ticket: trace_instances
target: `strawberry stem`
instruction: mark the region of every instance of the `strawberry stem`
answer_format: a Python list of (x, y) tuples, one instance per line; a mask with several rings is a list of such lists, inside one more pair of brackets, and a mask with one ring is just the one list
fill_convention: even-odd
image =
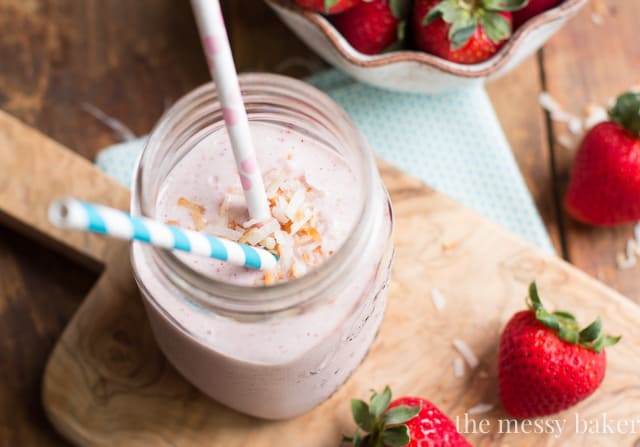
[(619, 96), (617, 99), (615, 104), (609, 112), (609, 116), (612, 121), (620, 125), (635, 137), (640, 139), (640, 93), (636, 92), (629, 92)]
[(411, 407), (404, 405), (397, 406), (389, 410), (388, 407), (391, 401), (392, 395), (390, 389), (387, 385), (381, 394), (372, 389), (372, 395), (369, 404), (359, 399), (353, 399), (351, 403), (352, 415), (358, 427), (352, 437), (343, 436), (342, 441), (356, 447), (400, 447), (408, 445), (410, 441), (410, 433), (405, 423), (415, 417), (420, 411), (421, 407)]
[(602, 332), (602, 319), (599, 317), (588, 326), (581, 330), (575, 317), (570, 312), (562, 311), (548, 312), (543, 305), (539, 295), (536, 282), (534, 280), (529, 287), (529, 294), (527, 298), (527, 305), (535, 314), (537, 320), (546, 326), (555, 331), (559, 338), (571, 344), (579, 344), (586, 348), (599, 353), (606, 347), (615, 345), (621, 338), (620, 336), (613, 337), (607, 335)]

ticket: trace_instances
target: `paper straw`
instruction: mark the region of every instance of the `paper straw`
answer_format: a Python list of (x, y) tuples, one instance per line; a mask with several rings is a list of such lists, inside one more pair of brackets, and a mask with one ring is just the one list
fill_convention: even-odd
[(219, 0), (192, 0), (192, 5), (207, 59), (210, 72), (216, 84), (219, 99), (222, 106), (223, 116), (230, 140), (249, 212), (251, 218), (259, 221), (268, 220), (271, 216), (262, 176), (256, 158), (247, 116), (242, 98), (237, 75), (220, 5)]
[(70, 198), (62, 198), (51, 203), (49, 210), (49, 219), (51, 223), (59, 227), (76, 229), (103, 234), (111, 237), (129, 240), (137, 240), (157, 247), (182, 251), (201, 256), (209, 257), (228, 262), (232, 264), (259, 270), (271, 270), (277, 265), (277, 259), (273, 254), (263, 249), (254, 247), (194, 231), (186, 230), (150, 219), (138, 216), (133, 216), (119, 210)]

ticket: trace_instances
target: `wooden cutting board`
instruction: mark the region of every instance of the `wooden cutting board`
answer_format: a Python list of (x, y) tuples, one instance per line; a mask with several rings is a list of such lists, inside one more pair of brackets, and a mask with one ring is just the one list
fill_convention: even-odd
[[(207, 398), (183, 380), (161, 355), (152, 338), (129, 266), (126, 244), (89, 235), (56, 230), (46, 223), (46, 206), (50, 199), (66, 193), (124, 208), (128, 205), (128, 191), (98, 172), (91, 164), (0, 111), (0, 165), (11, 176), (0, 177), (0, 214), (4, 220), (32, 233), (70, 253), (102, 263), (105, 269), (52, 352), (43, 380), (42, 395), (46, 411), (56, 428), (75, 444), (85, 446), (188, 447), (284, 446), (337, 447), (341, 433), (350, 433), (349, 397), (368, 397), (368, 390), (390, 384), (396, 393), (428, 397), (454, 419), (459, 416), (462, 430), (465, 411), (480, 402), (496, 403), (496, 353), (499, 331), (512, 313), (522, 307), (528, 283), (535, 278), (548, 305), (572, 308), (584, 322), (601, 314), (609, 331), (625, 336), (619, 346), (608, 351), (609, 367), (605, 382), (592, 398), (552, 419), (565, 425), (553, 434), (528, 434), (500, 433), (500, 420), (507, 417), (499, 405), (487, 414), (468, 416), (468, 428), (480, 423), (487, 432), (467, 435), (475, 446), (632, 446), (640, 436), (640, 422), (635, 433), (582, 434), (585, 422), (593, 430), (595, 421), (631, 420), (640, 415), (639, 358), (640, 310), (636, 305), (557, 258), (546, 256), (534, 247), (441, 194), (382, 162), (379, 166), (394, 203), (396, 256), (387, 314), (378, 338), (365, 361), (337, 395), (304, 416), (281, 422), (260, 421), (231, 411)], [(451, 362), (458, 355), (451, 345), (454, 337), (465, 341), (480, 358), (480, 366), (455, 379)], [(446, 299), (446, 308), (437, 312), (430, 297), (436, 287)], [(518, 430), (532, 430), (535, 426), (520, 426)]]

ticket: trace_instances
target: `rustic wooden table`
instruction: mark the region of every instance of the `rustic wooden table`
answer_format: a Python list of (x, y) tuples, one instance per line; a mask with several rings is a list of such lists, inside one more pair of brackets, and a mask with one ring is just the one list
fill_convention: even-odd
[[(188, 3), (169, 0), (110, 1), (40, 0), (0, 0), (0, 107), (92, 160), (100, 148), (115, 142), (111, 132), (80, 108), (85, 101), (122, 120), (139, 134), (146, 133), (161, 114), (166, 105), (208, 78)], [(578, 113), (590, 102), (604, 103), (610, 97), (640, 81), (640, 52), (635, 36), (640, 4), (635, 0), (605, 0), (588, 6), (537, 54), (523, 63), (518, 69), (488, 86), (489, 94), (559, 255), (636, 301), (640, 301), (640, 266), (624, 271), (616, 269), (615, 258), (632, 234), (632, 228), (596, 229), (581, 226), (568, 219), (560, 205), (573, 153), (557, 143), (558, 136), (567, 132), (561, 124), (553, 123), (538, 105), (537, 95), (545, 89), (569, 110)], [(41, 374), (51, 347), (98, 274), (63, 259), (9, 228), (0, 226), (0, 445), (67, 445), (49, 426), (40, 407), (39, 390)], [(227, 0), (224, 5), (239, 70), (268, 70), (301, 77), (308, 72), (295, 58), (317, 67), (322, 62), (291, 34), (262, 3), (255, 0)], [(604, 19), (598, 26), (591, 17), (596, 9)]]

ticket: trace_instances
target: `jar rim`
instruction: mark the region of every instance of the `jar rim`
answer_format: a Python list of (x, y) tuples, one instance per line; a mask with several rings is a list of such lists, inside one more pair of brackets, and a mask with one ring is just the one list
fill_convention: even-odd
[[(246, 90), (259, 89), (261, 94), (281, 95), (286, 98), (304, 102), (325, 117), (340, 135), (350, 141), (361, 171), (358, 182), (363, 193), (356, 219), (345, 240), (335, 252), (319, 266), (301, 277), (266, 286), (233, 284), (212, 278), (190, 267), (172, 252), (148, 245), (140, 246), (147, 259), (152, 259), (173, 284), (186, 291), (203, 305), (241, 314), (268, 313), (283, 311), (314, 301), (320, 296), (327, 296), (327, 284), (336, 285), (346, 279), (343, 270), (357, 261), (376, 225), (376, 219), (372, 219), (373, 211), (369, 205), (370, 191), (375, 191), (377, 174), (375, 160), (364, 138), (345, 111), (325, 93), (302, 81), (284, 76), (264, 73), (247, 73), (239, 76), (243, 97)], [(142, 183), (146, 157), (160, 146), (172, 127), (188, 117), (194, 105), (205, 100), (213, 105), (217, 97), (217, 91), (213, 82), (209, 82), (189, 92), (174, 104), (160, 119), (152, 131), (140, 156), (135, 170), (131, 204), (131, 213), (149, 216), (149, 208)], [(215, 121), (206, 128), (216, 126)]]

